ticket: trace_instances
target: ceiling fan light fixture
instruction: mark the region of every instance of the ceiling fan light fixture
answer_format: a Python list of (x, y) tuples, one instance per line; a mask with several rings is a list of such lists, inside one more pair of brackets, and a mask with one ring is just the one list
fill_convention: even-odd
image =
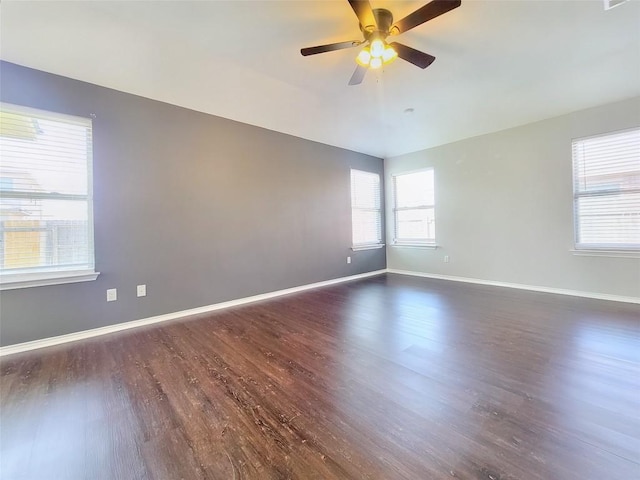
[(382, 39), (377, 38), (373, 40), (372, 40), (370, 45), (370, 49), (371, 55), (374, 58), (381, 58), (385, 50), (385, 44)]
[(375, 69), (380, 68), (383, 64), (387, 64), (396, 59), (398, 55), (394, 48), (383, 42), (383, 47), (382, 54), (378, 56), (373, 55), (371, 51), (371, 47), (366, 47), (361, 50), (356, 58), (357, 64), (363, 67)]
[(360, 65), (364, 67), (368, 67), (372, 57), (369, 48), (365, 48), (360, 51), (360, 52), (356, 58), (356, 62)]
[(397, 52), (391, 47), (387, 45), (382, 55), (382, 62), (386, 64), (391, 62), (397, 58), (398, 56)]

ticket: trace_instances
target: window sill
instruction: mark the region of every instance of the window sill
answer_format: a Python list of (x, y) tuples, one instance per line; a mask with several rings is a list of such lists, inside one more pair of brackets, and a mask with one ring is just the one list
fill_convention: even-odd
[(7, 290), (63, 284), (83, 282), (96, 280), (100, 273), (89, 270), (76, 271), (61, 271), (48, 273), (38, 272), (40, 273), (17, 274), (5, 274), (0, 277), (0, 290)]
[(382, 248), (386, 245), (384, 244), (374, 244), (370, 245), (352, 246), (351, 249), (353, 251), (362, 251), (367, 250), (378, 249)]
[(640, 251), (636, 250), (610, 250), (588, 249), (573, 249), (569, 251), (574, 255), (579, 256), (599, 257), (618, 258), (631, 258), (640, 259)]
[(435, 244), (413, 243), (398, 242), (391, 245), (394, 247), (419, 248), (426, 249), (435, 249), (439, 248), (439, 245)]

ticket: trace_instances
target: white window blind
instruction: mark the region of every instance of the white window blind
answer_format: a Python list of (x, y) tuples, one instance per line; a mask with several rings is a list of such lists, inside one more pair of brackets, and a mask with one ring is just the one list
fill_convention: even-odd
[(433, 168), (421, 171), (397, 175), (393, 175), (395, 236), (394, 243), (398, 244), (435, 245), (435, 195), (434, 172)]
[(354, 247), (358, 247), (377, 246), (382, 244), (381, 220), (381, 207), (380, 176), (374, 173), (351, 169), (351, 194), (352, 216), (352, 242)]
[(40, 275), (49, 279), (54, 272), (85, 272), (94, 270), (91, 167), (92, 161), (92, 123), (90, 119), (75, 117), (6, 104), (1, 104), (0, 109), (0, 269), (3, 283), (10, 282), (13, 276), (36, 278)]
[(576, 247), (585, 249), (640, 250), (640, 128), (599, 136), (573, 140), (574, 208)]

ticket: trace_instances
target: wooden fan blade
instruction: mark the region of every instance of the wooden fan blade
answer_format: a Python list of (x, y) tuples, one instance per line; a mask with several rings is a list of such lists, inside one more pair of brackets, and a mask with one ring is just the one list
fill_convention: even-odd
[(426, 53), (417, 50), (402, 44), (395, 42), (389, 44), (397, 53), (399, 58), (401, 58), (423, 69), (429, 66), (435, 59), (435, 57)]
[(377, 29), (377, 25), (369, 0), (348, 0), (360, 23), (363, 29), (370, 26)]
[(355, 47), (363, 43), (362, 41), (348, 41), (346, 42), (342, 42), (324, 45), (304, 48), (301, 49), (301, 54), (304, 56), (312, 55), (332, 51), (354, 47)]
[(399, 34), (407, 31), (432, 19), (458, 7), (461, 5), (461, 0), (434, 0), (420, 8), (392, 25), (390, 29), (390, 34)]
[(367, 68), (359, 65), (358, 64), (348, 84), (349, 86), (361, 84), (367, 71)]

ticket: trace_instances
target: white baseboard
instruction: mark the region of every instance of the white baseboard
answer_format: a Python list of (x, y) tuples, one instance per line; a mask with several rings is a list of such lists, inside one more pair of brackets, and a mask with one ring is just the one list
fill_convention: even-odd
[(386, 273), (386, 269), (364, 273), (295, 287), (210, 305), (136, 320), (58, 336), (8, 346), (0, 347), (0, 356), (8, 355), (57, 345), (104, 335), (120, 331), (153, 324), (214, 311), (290, 294), (374, 276)]
[(385, 269), (319, 282), (215, 304), (112, 325), (18, 344), (0, 347), (0, 357), (13, 354), (95, 337), (125, 330), (214, 311), (290, 294), (388, 273), (484, 285), (511, 288), (541, 292), (636, 304), (640, 304), (640, 298), (588, 292), (487, 280), (393, 269)]
[(406, 275), (428, 278), (460, 282), (510, 288), (534, 291), (539, 292), (580, 297), (612, 301), (628, 303), (640, 304), (640, 297), (632, 297), (613, 295), (556, 288), (550, 287), (536, 286), (480, 279), (419, 272), (393, 269), (387, 269), (387, 273)]

